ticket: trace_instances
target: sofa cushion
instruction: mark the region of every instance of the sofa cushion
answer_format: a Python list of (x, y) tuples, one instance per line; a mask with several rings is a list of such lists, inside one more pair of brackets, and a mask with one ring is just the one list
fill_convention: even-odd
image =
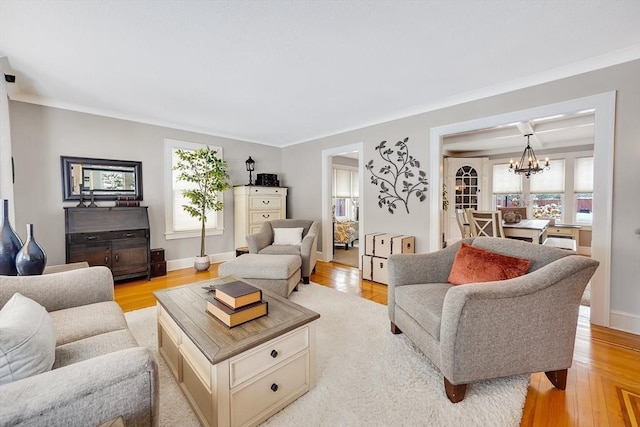
[(440, 338), (440, 331), (442, 311), (445, 295), (452, 285), (448, 283), (431, 283), (427, 284), (406, 285), (395, 287), (395, 304), (401, 308), (407, 313), (433, 337), (438, 341)]
[(456, 254), (448, 280), (449, 283), (456, 285), (484, 282), (505, 280), (525, 275), (532, 261), (522, 258), (513, 257), (485, 250), (462, 243)]
[(106, 354), (121, 350), (138, 346), (137, 342), (128, 329), (124, 329), (93, 336), (58, 346), (55, 350), (55, 361), (53, 368), (55, 369)]
[(280, 245), (282, 246), (274, 245), (269, 245), (258, 252), (258, 254), (277, 255), (297, 255), (299, 258), (301, 255), (301, 247), (293, 245)]
[(51, 317), (40, 304), (16, 292), (0, 311), (0, 384), (4, 384), (51, 370), (55, 356), (56, 335)]
[(274, 240), (272, 244), (277, 246), (284, 245), (301, 245), (302, 237), (303, 227), (295, 227), (293, 228), (274, 228)]
[(104, 302), (96, 303), (55, 311), (50, 313), (56, 332), (58, 346), (92, 336), (123, 329), (127, 329), (127, 324), (123, 313), (119, 305), (113, 301), (108, 301)]

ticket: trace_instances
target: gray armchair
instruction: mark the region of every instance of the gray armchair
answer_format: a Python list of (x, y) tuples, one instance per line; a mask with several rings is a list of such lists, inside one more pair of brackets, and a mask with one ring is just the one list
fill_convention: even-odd
[[(253, 254), (286, 255), (300, 255), (302, 260), (301, 273), (303, 283), (308, 284), (311, 272), (314, 271), (316, 262), (316, 252), (318, 228), (318, 222), (309, 220), (283, 219), (264, 222), (260, 231), (256, 233), (246, 236), (249, 252)], [(296, 228), (299, 227), (303, 228), (302, 235), (302, 241), (300, 245), (273, 245), (274, 239), (273, 228)]]
[(487, 379), (539, 372), (545, 372), (550, 381), (559, 389), (565, 389), (567, 372), (572, 363), (579, 304), (585, 288), (598, 266), (598, 261), (563, 250), (516, 240), (487, 237), (464, 239), (467, 244), (497, 253), (532, 260), (527, 274), (509, 280), (453, 286), (447, 280), (457, 251), (462, 241), (437, 252), (425, 254), (398, 254), (389, 256), (388, 307), (392, 333), (403, 333), (442, 371), (446, 395), (455, 404), (463, 399), (468, 383)]
[(0, 309), (17, 292), (43, 306), (51, 317), (55, 334), (55, 359), (51, 370), (0, 385), (0, 425), (93, 426), (119, 419), (125, 425), (145, 426), (158, 425), (158, 367), (151, 350), (139, 346), (129, 330), (121, 309), (113, 299), (114, 294), (112, 273), (105, 267), (93, 267), (62, 271), (75, 266), (48, 269), (51, 274), (20, 277), (0, 276)]

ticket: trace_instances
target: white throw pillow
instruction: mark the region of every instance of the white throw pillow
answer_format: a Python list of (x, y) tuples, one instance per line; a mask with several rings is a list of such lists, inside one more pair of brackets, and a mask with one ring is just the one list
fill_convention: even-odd
[(298, 228), (274, 228), (274, 240), (273, 245), (300, 245), (302, 240), (302, 236), (303, 228), (302, 227)]
[(0, 385), (28, 377), (51, 370), (55, 359), (56, 334), (51, 317), (43, 307), (34, 301), (16, 292), (0, 311)]

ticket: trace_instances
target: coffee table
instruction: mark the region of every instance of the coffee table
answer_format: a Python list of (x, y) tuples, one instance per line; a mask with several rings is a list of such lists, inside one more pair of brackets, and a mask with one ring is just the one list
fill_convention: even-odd
[(229, 276), (153, 293), (158, 301), (158, 344), (159, 350), (203, 425), (216, 427), (259, 424), (314, 387), (316, 380), (316, 366), (315, 321), (321, 315), (276, 295), (263, 290), (263, 300), (268, 301), (268, 315), (229, 329), (206, 312), (206, 298), (214, 294), (205, 290), (203, 286), (220, 284), (242, 279)]

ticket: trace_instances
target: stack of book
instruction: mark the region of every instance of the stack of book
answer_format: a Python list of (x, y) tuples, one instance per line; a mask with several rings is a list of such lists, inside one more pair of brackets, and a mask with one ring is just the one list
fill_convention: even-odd
[(240, 281), (236, 281), (215, 286), (214, 296), (207, 298), (207, 311), (217, 319), (223, 323), (228, 327), (233, 327), (268, 314), (268, 303), (262, 300), (262, 291), (259, 289), (247, 283)]

